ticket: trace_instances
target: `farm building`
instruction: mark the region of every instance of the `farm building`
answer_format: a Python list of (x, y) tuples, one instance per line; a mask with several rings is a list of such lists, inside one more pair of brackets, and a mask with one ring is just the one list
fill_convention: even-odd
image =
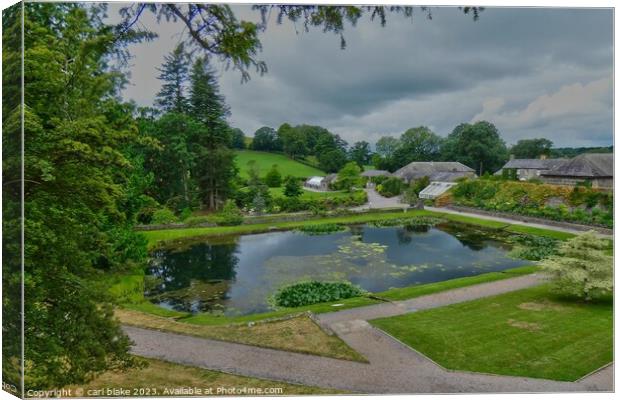
[(544, 182), (552, 184), (574, 186), (579, 183), (584, 182), (590, 182), (593, 188), (613, 189), (613, 174), (614, 166), (612, 153), (587, 153), (575, 157), (566, 161), (560, 165), (547, 171), (541, 172), (541, 177)]
[(547, 159), (542, 157), (537, 159), (516, 159), (512, 158), (499, 170), (494, 175), (502, 175), (505, 173), (514, 173), (517, 179), (522, 181), (536, 178), (540, 178), (541, 174), (559, 166), (569, 160), (565, 159)]
[(367, 177), (369, 178), (379, 176), (392, 176), (392, 175), (389, 171), (383, 170), (368, 170), (361, 173), (362, 178), (363, 177)]
[(401, 179), (407, 183), (420, 179), (427, 176), (431, 182), (453, 182), (462, 177), (475, 177), (475, 171), (471, 168), (459, 162), (432, 162), (412, 162), (396, 171), (392, 175)]

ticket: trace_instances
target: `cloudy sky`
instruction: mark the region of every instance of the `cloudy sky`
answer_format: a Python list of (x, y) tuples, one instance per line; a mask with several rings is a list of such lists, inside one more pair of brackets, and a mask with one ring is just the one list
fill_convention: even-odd
[[(428, 21), (418, 9), (412, 19), (390, 14), (386, 28), (365, 18), (355, 27), (347, 26), (345, 33), (347, 48), (341, 51), (339, 36), (317, 30), (306, 33), (288, 21), (278, 26), (272, 14), (267, 30), (261, 34), (263, 50), (259, 57), (267, 63), (269, 70), (265, 76), (253, 74), (250, 82), (241, 84), (239, 71), (219, 69), (221, 90), (231, 108), (230, 123), (250, 135), (261, 126), (277, 127), (282, 123), (319, 125), (339, 134), (350, 143), (360, 140), (374, 142), (383, 135), (399, 135), (410, 127), (425, 125), (444, 137), (459, 123), (485, 119), (496, 124), (508, 145), (524, 138), (547, 137), (557, 146), (595, 146), (612, 144), (613, 80), (612, 11), (608, 9), (487, 8), (475, 22), (457, 8), (431, 8), (433, 19)], [(156, 23), (151, 16), (145, 16), (140, 22), (160, 35), (156, 42), (132, 46), (131, 84), (123, 95), (142, 105), (152, 105), (154, 96), (160, 87), (156, 68), (183, 37), (182, 24)], [(236, 14), (246, 20), (259, 21), (260, 15), (246, 6), (235, 6)]]

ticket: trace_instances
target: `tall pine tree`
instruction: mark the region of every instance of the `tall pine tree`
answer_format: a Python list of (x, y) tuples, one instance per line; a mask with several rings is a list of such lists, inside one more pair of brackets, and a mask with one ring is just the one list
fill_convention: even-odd
[(170, 54), (164, 57), (164, 63), (161, 68), (157, 68), (160, 72), (158, 79), (163, 81), (162, 89), (157, 93), (156, 105), (164, 111), (167, 112), (184, 113), (188, 111), (188, 100), (185, 94), (185, 86), (187, 82), (190, 62), (189, 56), (185, 51), (183, 42), (181, 42)]
[(226, 121), (229, 111), (228, 107), (219, 91), (219, 86), (213, 70), (205, 58), (198, 58), (193, 65), (190, 78), (190, 107), (192, 117), (203, 124), (204, 129), (193, 140), (193, 144), (198, 151), (198, 156), (194, 174), (198, 183), (203, 204), (210, 209), (216, 209), (227, 197), (230, 193), (232, 180), (237, 172), (234, 162), (235, 155), (231, 148), (232, 140), (232, 132)]

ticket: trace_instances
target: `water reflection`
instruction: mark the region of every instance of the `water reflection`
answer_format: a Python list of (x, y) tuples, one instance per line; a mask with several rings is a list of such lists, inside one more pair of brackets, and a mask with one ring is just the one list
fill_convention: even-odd
[(230, 238), (223, 243), (200, 243), (183, 248), (158, 250), (154, 252), (148, 271), (146, 296), (153, 302), (173, 310), (223, 312), (230, 315), (260, 312), (270, 309), (268, 298), (280, 286), (302, 280), (348, 280), (370, 291), (381, 291), (390, 288), (437, 281), (517, 267), (526, 263), (508, 257), (509, 246), (488, 231), (473, 230), (451, 224), (443, 224), (436, 227), (422, 226), (381, 228), (366, 226), (353, 226), (349, 231), (317, 236), (310, 236), (297, 232), (275, 232)]

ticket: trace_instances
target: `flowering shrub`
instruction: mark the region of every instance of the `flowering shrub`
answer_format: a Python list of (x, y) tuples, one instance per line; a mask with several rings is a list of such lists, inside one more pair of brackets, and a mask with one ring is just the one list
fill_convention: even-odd
[[(491, 211), (506, 212), (554, 220), (613, 227), (613, 197), (612, 193), (581, 186), (573, 188), (569, 187), (535, 183), (481, 178), (473, 180), (466, 180), (459, 183), (450, 191), (452, 204), (479, 208)], [(560, 200), (560, 205), (550, 205), (553, 199)]]

